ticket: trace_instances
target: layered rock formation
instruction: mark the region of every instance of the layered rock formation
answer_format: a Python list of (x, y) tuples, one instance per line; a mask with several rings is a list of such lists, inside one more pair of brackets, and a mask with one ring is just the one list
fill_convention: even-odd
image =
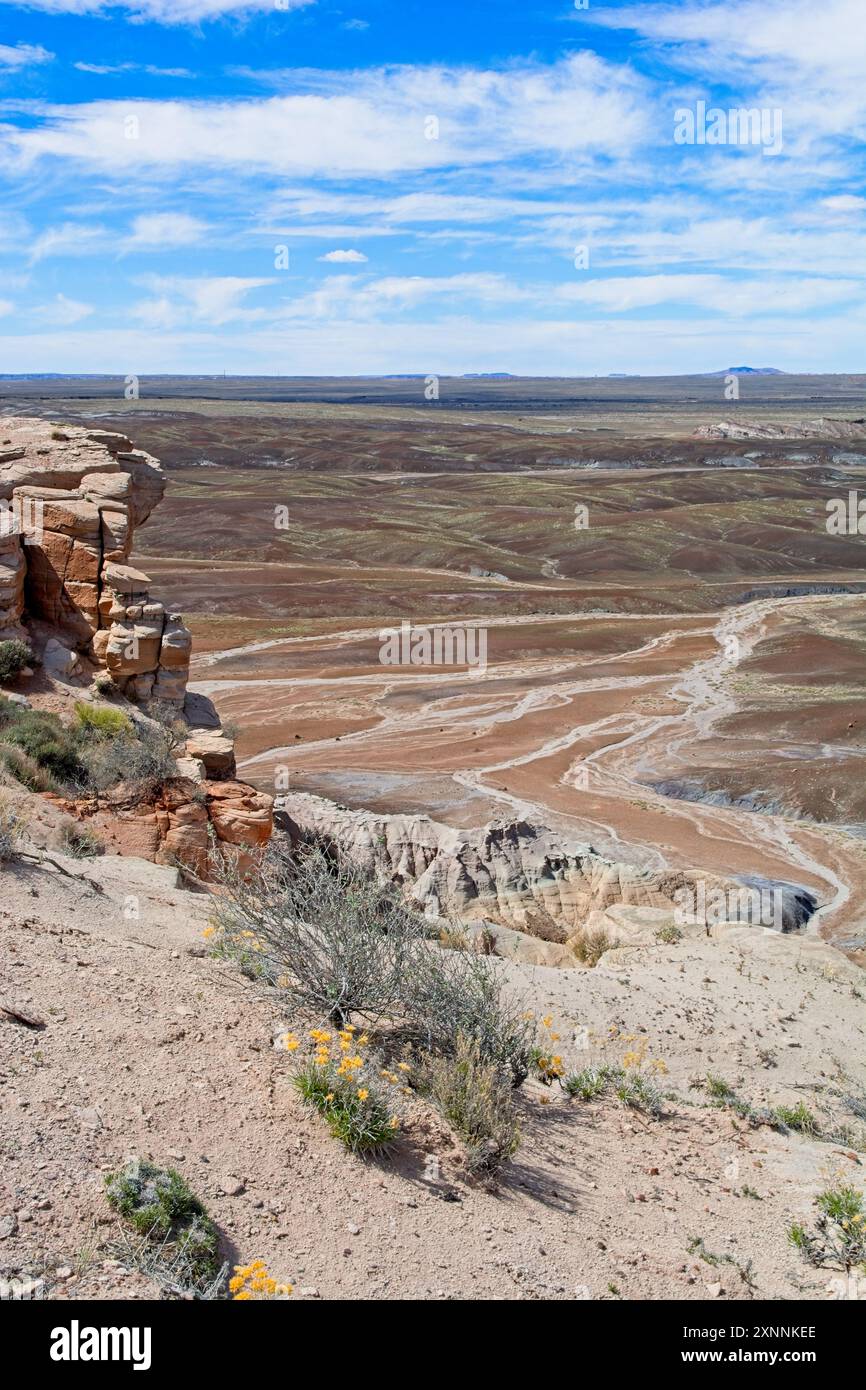
[[(268, 842), (272, 827), (272, 799), (236, 779), (233, 743), (223, 732), (211, 701), (186, 691), (192, 638), (182, 619), (151, 595), (149, 577), (128, 563), (136, 527), (146, 520), (162, 497), (166, 482), (159, 463), (120, 434), (74, 426), (55, 426), (40, 419), (0, 418), (0, 637), (28, 637), (40, 651), (45, 674), (84, 693), (92, 663), (104, 669), (116, 694), (147, 708), (152, 702), (172, 705), (190, 729), (178, 759), (177, 777), (166, 781), (156, 796), (145, 800), (120, 786), (115, 794), (76, 800), (61, 796), (51, 798), (62, 811), (91, 826), (107, 850), (185, 867), (201, 878), (207, 876), (209, 851), (214, 844), (243, 865)], [(146, 716), (135, 710), (135, 720), (147, 722)]]
[(71, 645), (106, 667), (119, 691), (139, 702), (155, 699), (181, 706), (185, 696), (192, 639), (179, 613), (170, 613), (150, 595), (148, 577), (127, 564), (136, 527), (145, 521), (164, 493), (165, 479), (157, 459), (135, 448), (127, 437), (104, 430), (53, 426), (42, 420), (10, 417), (0, 422), (0, 627), (4, 636), (16, 635), (24, 615), (44, 621)]
[[(498, 821), (478, 829), (454, 829), (422, 815), (379, 815), (366, 811), (353, 811), (311, 794), (277, 797), (274, 824), (296, 839), (323, 839), (367, 870), (401, 885), (408, 900), (433, 919), (457, 920), (466, 925), (485, 923), (531, 935), (557, 948), (582, 931), (604, 928), (612, 941), (639, 939), (682, 916), (682, 902), (705, 903), (713, 891), (736, 911), (743, 886), (696, 871), (654, 872), (607, 860), (588, 846), (524, 821)], [(778, 930), (790, 930), (802, 925), (816, 904), (793, 885), (775, 885), (780, 894)], [(541, 953), (546, 963), (561, 964), (561, 950)]]

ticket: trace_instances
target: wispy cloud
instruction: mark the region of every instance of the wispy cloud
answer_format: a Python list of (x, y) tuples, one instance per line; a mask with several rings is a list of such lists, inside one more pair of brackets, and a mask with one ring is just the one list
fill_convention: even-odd
[[(123, 11), (132, 22), (151, 21), (166, 25), (193, 24), (222, 17), (249, 15), (258, 12), (278, 10), (286, 12), (313, 4), (316, 0), (280, 0), (277, 6), (273, 0), (25, 0), (28, 8), (51, 14), (88, 15), (105, 15), (113, 11)], [(22, 0), (0, 0), (0, 4), (20, 6)]]
[(32, 45), (20, 43), (14, 46), (0, 44), (0, 69), (11, 69), (15, 70), (52, 61), (55, 55), (39, 45)]

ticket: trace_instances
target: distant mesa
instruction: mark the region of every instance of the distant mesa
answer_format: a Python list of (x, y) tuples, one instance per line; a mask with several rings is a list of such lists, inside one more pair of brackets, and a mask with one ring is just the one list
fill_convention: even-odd
[(729, 368), (702, 374), (707, 376), (716, 377), (731, 375), (782, 375), (786, 373), (780, 369), (768, 367), (733, 366)]

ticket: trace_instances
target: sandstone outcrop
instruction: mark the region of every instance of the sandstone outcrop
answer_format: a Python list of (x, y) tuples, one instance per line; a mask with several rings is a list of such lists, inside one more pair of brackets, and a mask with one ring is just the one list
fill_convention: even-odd
[(185, 697), (192, 638), (179, 613), (169, 612), (150, 594), (150, 578), (128, 564), (135, 528), (145, 521), (164, 493), (165, 479), (158, 461), (135, 447), (121, 434), (75, 426), (57, 428), (42, 420), (11, 417), (0, 422), (0, 626), (3, 636), (18, 635), (24, 615), (46, 622), (65, 643), (105, 666), (118, 690), (138, 703), (159, 699), (181, 707)]
[[(174, 706), (173, 725), (182, 717), (189, 731), (185, 746), (176, 750), (177, 776), (167, 780), (156, 795), (145, 798), (120, 784), (116, 793), (78, 800), (58, 795), (50, 798), (62, 812), (91, 828), (107, 850), (186, 868), (201, 879), (208, 876), (209, 854), (214, 847), (244, 867), (267, 842), (272, 830), (272, 799), (235, 779), (234, 745), (222, 730), (212, 701), (187, 691), (192, 636), (179, 613), (170, 611), (150, 593), (150, 578), (128, 562), (135, 532), (162, 498), (166, 482), (159, 463), (121, 434), (78, 426), (54, 426), (44, 420), (8, 417), (0, 421), (0, 637), (28, 637), (40, 648), (44, 674), (61, 685), (71, 684), (92, 700), (85, 688), (94, 664), (105, 669), (97, 688), (147, 708), (152, 702)], [(135, 721), (150, 722), (136, 710)]]

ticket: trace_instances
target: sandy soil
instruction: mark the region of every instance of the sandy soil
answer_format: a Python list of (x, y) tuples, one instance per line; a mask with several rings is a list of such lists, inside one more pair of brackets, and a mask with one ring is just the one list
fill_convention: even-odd
[[(207, 899), (172, 889), (172, 872), (139, 861), (60, 861), (70, 872), (100, 881), (102, 894), (47, 867), (8, 867), (2, 873), (3, 1002), (45, 1021), (38, 1032), (0, 1014), (2, 1141), (0, 1268), (42, 1274), (53, 1297), (153, 1297), (153, 1286), (114, 1263), (118, 1228), (102, 1197), (103, 1174), (132, 1154), (178, 1167), (219, 1223), (228, 1260), (264, 1259), (275, 1275), (293, 1280), (300, 1297), (489, 1299), (826, 1298), (838, 1295), (832, 1271), (812, 1271), (785, 1241), (787, 1222), (810, 1219), (813, 1195), (832, 1171), (862, 1185), (864, 1154), (744, 1124), (708, 1106), (700, 1082), (714, 1070), (754, 1103), (803, 1100), (818, 1111), (838, 1105), (837, 1091), (866, 1081), (859, 973), (835, 952), (748, 930), (628, 953), (628, 965), (569, 971), (510, 967), (513, 985), (538, 1012), (550, 1012), (574, 1060), (619, 1059), (631, 1039), (646, 1037), (649, 1057), (665, 1061), (663, 1084), (677, 1094), (657, 1122), (607, 1101), (584, 1105), (531, 1085), (522, 1101), (524, 1142), (497, 1191), (467, 1182), (455, 1141), (418, 1102), (392, 1159), (369, 1163), (346, 1156), (303, 1107), (271, 1037), (287, 1022), (277, 1007), (230, 966), (203, 953)], [(707, 1252), (733, 1260), (711, 1265), (688, 1246), (700, 1237)]]

